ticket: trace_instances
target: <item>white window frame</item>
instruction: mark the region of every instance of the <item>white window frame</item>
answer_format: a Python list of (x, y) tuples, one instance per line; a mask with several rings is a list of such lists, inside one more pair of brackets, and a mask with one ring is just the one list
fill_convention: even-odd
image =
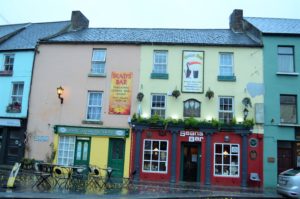
[[(143, 146), (143, 154), (142, 167), (142, 171), (146, 173), (168, 173), (168, 152), (169, 144), (168, 140), (149, 139), (148, 139), (144, 139)], [(164, 171), (160, 171), (159, 168), (157, 170), (152, 170), (152, 166), (151, 166), (150, 166), (148, 170), (146, 170), (144, 166), (145, 164), (145, 162), (149, 162), (149, 166), (150, 165), (152, 165), (153, 162), (157, 162), (158, 168), (160, 164), (161, 163), (165, 162), (166, 170)], [(166, 142), (167, 145), (166, 150), (162, 150), (159, 148), (157, 149), (159, 150), (154, 150), (153, 147), (153, 142), (159, 142), (159, 147), (160, 147), (161, 146), (161, 142)], [(151, 146), (150, 149), (145, 149), (146, 144), (146, 141), (150, 141), (151, 142)], [(145, 152), (150, 152), (150, 160), (145, 160)], [(152, 156), (156, 151), (158, 158), (157, 160), (152, 160)], [(161, 154), (163, 152), (164, 152), (166, 156), (165, 155), (165, 160), (160, 160)]]
[[(105, 64), (106, 64), (106, 60), (107, 50), (105, 49), (93, 49), (92, 56), (91, 70), (91, 74), (105, 74), (106, 70), (104, 69), (106, 69)], [(97, 51), (98, 52), (104, 53), (103, 59), (97, 59), (95, 55), (96, 55)], [(98, 65), (100, 66), (97, 68), (93, 66)]]
[[(154, 50), (153, 57), (153, 68), (152, 72), (154, 73), (165, 74), (167, 73), (168, 59), (168, 51), (166, 50)], [(164, 63), (160, 62), (156, 62), (156, 56), (159, 56), (160, 54), (160, 56), (165, 55), (165, 58), (166, 62)]]
[[(234, 54), (231, 52), (220, 52), (219, 55), (219, 75), (222, 76), (234, 76)], [(230, 55), (231, 59), (231, 64), (228, 64), (228, 65), (224, 63), (222, 63), (222, 56), (224, 55), (228, 55), (226, 56)], [(231, 73), (230, 74), (224, 73), (224, 68), (226, 72), (226, 69), (231, 69)]]
[[(89, 121), (101, 121), (102, 112), (103, 96), (103, 92), (101, 91), (88, 91), (88, 96), (86, 116), (86, 120)], [(90, 113), (89, 112), (90, 108), (100, 108), (99, 117), (99, 118), (94, 119), (93, 117), (92, 119), (88, 118), (88, 117)], [(95, 104), (97, 105), (91, 104), (90, 105), (90, 100), (91, 94), (100, 94), (100, 104)]]
[[(14, 65), (15, 55), (13, 54), (4, 54), (3, 69), (3, 71), (12, 72), (14, 67)], [(8, 60), (9, 58), (9, 63), (6, 63), (6, 58), (9, 57)]]
[[(156, 94), (151, 94), (151, 111), (150, 112), (152, 117), (154, 114), (152, 114), (152, 109), (155, 113), (157, 111), (162, 112), (160, 111), (164, 110), (164, 114), (163, 116), (160, 114), (157, 115), (161, 117), (161, 118), (165, 118), (166, 116), (167, 104), (167, 100), (166, 100), (167, 98), (165, 94), (160, 94), (154, 93)], [(164, 102), (165, 106), (163, 107), (154, 107), (152, 106), (153, 104), (153, 97), (156, 96), (164, 96)]]
[[(295, 73), (295, 55), (294, 46), (279, 46), (277, 47), (278, 65), (278, 69), (277, 69), (279, 73)], [(292, 57), (292, 61), (291, 62), (292, 66), (291, 70), (289, 67), (288, 71), (282, 70), (287, 66), (283, 66), (283, 68), (280, 64), (280, 57)], [(288, 48), (292, 50), (292, 53), (281, 53), (279, 52), (280, 48)]]
[[(234, 117), (234, 97), (230, 96), (219, 96), (218, 109), (218, 115), (219, 121), (224, 121), (224, 123), (229, 123)], [(220, 110), (221, 100), (222, 99), (232, 99), (232, 110)], [(224, 119), (220, 119), (220, 113), (232, 113), (232, 118), (228, 119), (230, 120), (225, 121)]]
[[(215, 143), (214, 146), (214, 176), (221, 177), (239, 177), (240, 175), (240, 145), (236, 143)], [(224, 145), (229, 145), (230, 149), (229, 153), (226, 155), (225, 156)], [(222, 150), (221, 153), (217, 153), (216, 151), (216, 147), (217, 145), (221, 145), (222, 146)], [(237, 146), (237, 153), (233, 153), (232, 150), (232, 146)], [(221, 166), (221, 174), (218, 174), (217, 171), (216, 167), (219, 167), (217, 166)], [(221, 158), (222, 162), (217, 164), (217, 156), (221, 156)], [(234, 156), (237, 156), (237, 162), (234, 163), (232, 160), (233, 155)], [(224, 161), (225, 157), (228, 158), (229, 158), (229, 164), (225, 164)], [(224, 171), (224, 167), (228, 167), (229, 169), (228, 173), (227, 175)], [(235, 168), (235, 171), (238, 173), (236, 174), (232, 174), (232, 168)]]
[(75, 150), (76, 140), (76, 136), (59, 136), (58, 151), (57, 162), (59, 165), (63, 165), (67, 166), (72, 165), (74, 164)]
[[(24, 82), (12, 82), (12, 86), (11, 99), (11, 103), (13, 103), (18, 102), (21, 106), (22, 104), (23, 97), (24, 91)], [(20, 86), (22, 85), (22, 90), (20, 90)], [(15, 89), (16, 87), (16, 93), (14, 93)]]

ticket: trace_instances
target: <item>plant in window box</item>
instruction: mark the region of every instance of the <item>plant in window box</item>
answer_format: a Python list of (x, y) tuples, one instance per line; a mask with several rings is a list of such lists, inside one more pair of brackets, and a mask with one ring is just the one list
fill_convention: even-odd
[(6, 112), (11, 112), (16, 113), (21, 112), (21, 104), (18, 102), (13, 102), (9, 104), (6, 109)]
[(176, 89), (172, 91), (172, 96), (176, 98), (177, 99), (180, 95), (181, 94), (179, 90), (177, 90), (177, 87)]
[(144, 94), (141, 92), (140, 91), (137, 95), (137, 100), (140, 102), (143, 100)]
[(211, 89), (210, 91), (210, 87), (206, 92), (205, 96), (210, 100), (210, 99), (214, 97), (214, 93)]

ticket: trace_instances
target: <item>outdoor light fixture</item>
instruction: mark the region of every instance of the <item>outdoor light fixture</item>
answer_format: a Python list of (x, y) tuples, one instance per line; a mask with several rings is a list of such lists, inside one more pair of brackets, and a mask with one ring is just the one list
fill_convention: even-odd
[(244, 108), (243, 112), (244, 116), (244, 120), (246, 120), (247, 117), (249, 112), (247, 108)]
[(59, 99), (60, 99), (62, 105), (63, 103), (63, 97), (61, 96), (63, 93), (64, 90), (61, 86), (57, 88), (57, 94)]

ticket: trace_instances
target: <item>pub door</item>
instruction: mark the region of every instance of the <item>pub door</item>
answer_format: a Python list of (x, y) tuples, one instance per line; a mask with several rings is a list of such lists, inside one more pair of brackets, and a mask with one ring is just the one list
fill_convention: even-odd
[(183, 181), (194, 182), (199, 182), (200, 180), (201, 160), (201, 143), (192, 143), (188, 142), (186, 143), (182, 143), (181, 146), (181, 178), (179, 178)]

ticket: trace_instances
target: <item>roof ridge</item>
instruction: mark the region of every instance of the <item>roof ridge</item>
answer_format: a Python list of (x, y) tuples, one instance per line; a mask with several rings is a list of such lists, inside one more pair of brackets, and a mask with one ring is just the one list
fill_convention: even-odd
[(103, 29), (127, 29), (134, 30), (132, 29), (137, 30), (210, 30), (208, 31), (217, 30), (231, 30), (228, 28), (203, 28), (205, 29), (198, 28), (200, 29), (192, 28), (130, 28), (126, 27), (128, 28), (116, 27), (117, 28), (111, 27), (89, 27), (91, 28), (87, 28), (84, 30), (93, 29), (98, 29), (96, 30)]
[(244, 17), (245, 19), (249, 18), (260, 19), (269, 19), (284, 20), (300, 20), (300, 19), (292, 18), (282, 18), (268, 17)]

